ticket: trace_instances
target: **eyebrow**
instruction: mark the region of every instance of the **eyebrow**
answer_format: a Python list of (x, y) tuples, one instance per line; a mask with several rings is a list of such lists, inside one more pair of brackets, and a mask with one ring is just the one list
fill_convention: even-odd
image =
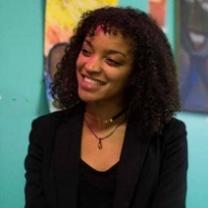
[[(126, 57), (126, 54), (120, 51), (115, 50), (111, 49), (110, 49), (106, 51), (109, 53), (107, 54), (119, 54), (123, 56), (124, 57)], [(93, 47), (93, 46), (91, 42), (89, 40), (85, 39), (84, 42), (84, 43), (88, 44), (92, 49)]]

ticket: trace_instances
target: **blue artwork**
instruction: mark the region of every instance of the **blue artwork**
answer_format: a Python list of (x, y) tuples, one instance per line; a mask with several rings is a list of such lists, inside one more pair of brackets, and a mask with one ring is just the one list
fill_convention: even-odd
[(208, 112), (208, 0), (181, 0), (180, 3), (180, 33), (179, 70), (180, 92), (181, 102), (182, 106), (182, 110), (189, 111), (204, 112)]

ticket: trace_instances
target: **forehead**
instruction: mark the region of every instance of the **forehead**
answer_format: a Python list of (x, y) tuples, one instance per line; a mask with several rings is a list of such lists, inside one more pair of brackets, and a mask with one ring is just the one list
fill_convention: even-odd
[(118, 30), (120, 29), (112, 28), (114, 27), (109, 28), (101, 26), (97, 26), (95, 29), (90, 31), (87, 35), (85, 39), (86, 40), (92, 42), (94, 41), (106, 47), (111, 46), (121, 47), (126, 49), (130, 50), (133, 43), (133, 41), (132, 39), (128, 37), (124, 37), (124, 35)]

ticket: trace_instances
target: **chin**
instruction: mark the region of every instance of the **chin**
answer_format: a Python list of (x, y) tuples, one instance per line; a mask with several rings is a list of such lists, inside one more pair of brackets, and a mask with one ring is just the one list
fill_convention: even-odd
[(97, 96), (93, 95), (91, 95), (88, 93), (78, 92), (78, 95), (81, 100), (87, 103), (90, 102), (95, 102), (99, 100)]

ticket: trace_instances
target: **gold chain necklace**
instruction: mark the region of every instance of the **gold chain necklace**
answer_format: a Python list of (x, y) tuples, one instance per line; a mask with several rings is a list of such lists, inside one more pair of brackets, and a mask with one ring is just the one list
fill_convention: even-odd
[[(98, 136), (90, 125), (87, 121), (85, 118), (85, 122), (87, 127), (93, 135), (98, 141), (98, 145), (97, 146), (100, 151), (103, 147), (102, 140), (109, 138), (117, 129), (122, 123), (121, 121), (115, 125), (115, 126), (111, 132), (110, 132), (106, 135), (102, 137)], [(117, 114), (111, 118), (104, 121), (105, 125), (109, 127), (111, 125), (117, 120), (125, 113), (127, 109), (124, 109)]]
[(121, 124), (122, 122), (117, 124), (111, 132), (110, 132), (106, 135), (102, 137), (98, 136), (86, 120), (85, 121), (87, 127), (94, 136), (98, 141), (98, 142), (97, 146), (100, 151), (103, 147), (102, 140), (109, 138), (118, 128)]

